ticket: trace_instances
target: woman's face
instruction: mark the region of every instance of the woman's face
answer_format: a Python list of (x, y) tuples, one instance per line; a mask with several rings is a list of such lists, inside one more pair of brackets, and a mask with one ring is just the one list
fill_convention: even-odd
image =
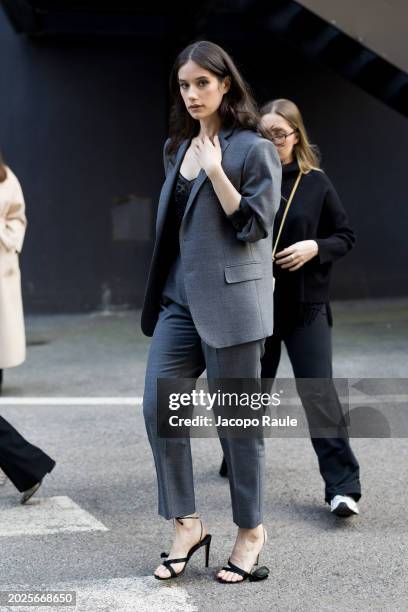
[(264, 115), (261, 120), (262, 127), (268, 131), (271, 139), (274, 143), (277, 149), (281, 162), (287, 163), (293, 160), (293, 150), (295, 145), (299, 140), (297, 133), (288, 122), (280, 115), (272, 112)]
[(181, 95), (189, 113), (194, 119), (199, 120), (205, 119), (217, 112), (224, 95), (229, 89), (229, 81), (228, 77), (221, 81), (211, 72), (203, 68), (193, 61), (190, 60), (180, 68), (178, 74), (178, 78)]

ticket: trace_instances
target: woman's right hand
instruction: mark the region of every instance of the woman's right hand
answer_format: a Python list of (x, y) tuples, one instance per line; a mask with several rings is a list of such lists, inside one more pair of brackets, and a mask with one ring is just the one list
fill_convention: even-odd
[(290, 272), (295, 271), (302, 267), (306, 262), (310, 260), (318, 254), (318, 243), (314, 240), (304, 240), (293, 244), (279, 252), (275, 256), (275, 263), (283, 269), (288, 269)]
[(194, 138), (192, 142), (193, 152), (197, 161), (202, 169), (206, 172), (211, 181), (211, 177), (218, 173), (221, 168), (222, 153), (218, 135), (215, 135), (213, 141), (206, 134), (203, 138), (199, 137)]

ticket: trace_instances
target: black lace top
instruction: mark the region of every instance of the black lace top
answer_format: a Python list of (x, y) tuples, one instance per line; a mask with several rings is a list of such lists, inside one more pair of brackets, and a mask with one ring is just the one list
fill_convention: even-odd
[(173, 198), (173, 210), (175, 217), (177, 221), (178, 229), (179, 231), (181, 224), (182, 220), (191, 190), (194, 183), (195, 179), (189, 181), (179, 172), (175, 186)]
[(179, 237), (180, 228), (188, 200), (195, 179), (189, 181), (179, 172), (175, 185), (167, 213), (165, 230), (166, 234), (166, 244), (167, 262), (169, 267), (179, 254), (180, 250)]

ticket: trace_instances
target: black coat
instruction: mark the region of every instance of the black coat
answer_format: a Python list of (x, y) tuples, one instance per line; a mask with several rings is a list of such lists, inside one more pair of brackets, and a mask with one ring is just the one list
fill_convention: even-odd
[[(336, 190), (325, 173), (313, 169), (307, 174), (303, 175), (288, 213), (278, 245), (277, 253), (296, 242), (307, 240), (315, 240), (319, 248), (318, 255), (293, 273), (274, 264), (274, 275), (276, 280), (275, 293), (275, 301), (310, 303), (327, 303), (329, 299), (329, 290), (331, 271), (333, 262), (342, 257), (352, 248), (355, 242), (355, 236)], [(282, 199), (274, 224), (274, 240), (276, 238), (286, 203), (299, 171), (297, 162), (282, 166)]]

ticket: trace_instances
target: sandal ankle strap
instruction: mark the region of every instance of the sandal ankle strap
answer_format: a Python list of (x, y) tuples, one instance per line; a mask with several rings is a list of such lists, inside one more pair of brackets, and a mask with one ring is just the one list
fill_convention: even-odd
[(200, 517), (198, 516), (182, 516), (180, 517), (175, 517), (175, 519), (179, 524), (183, 525), (182, 519), (196, 519), (200, 520), (200, 525), (201, 529), (200, 534), (200, 541), (202, 540), (203, 532), (203, 524)]
[(182, 519), (197, 519), (201, 520), (199, 516), (182, 516), (178, 517), (175, 517), (175, 520), (181, 524), (183, 524), (182, 521)]

